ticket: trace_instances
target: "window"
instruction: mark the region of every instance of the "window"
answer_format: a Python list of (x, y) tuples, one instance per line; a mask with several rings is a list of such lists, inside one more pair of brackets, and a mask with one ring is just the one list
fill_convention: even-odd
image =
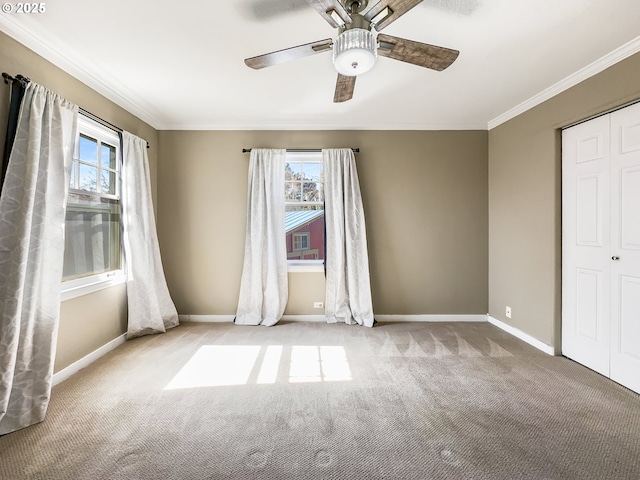
[[(63, 298), (69, 298), (113, 284), (115, 277), (124, 277), (121, 235), (120, 194), (120, 140), (115, 132), (81, 115), (78, 120), (78, 134), (72, 164), (65, 222), (65, 243), (63, 277)], [(87, 285), (94, 286), (87, 291)]]
[(298, 265), (309, 267), (316, 265), (321, 266), (324, 259), (324, 184), (323, 161), (321, 152), (287, 152), (285, 160), (285, 222), (287, 254), (290, 267)]
[(309, 233), (293, 233), (293, 251), (304, 250), (309, 250), (309, 241), (310, 237)]

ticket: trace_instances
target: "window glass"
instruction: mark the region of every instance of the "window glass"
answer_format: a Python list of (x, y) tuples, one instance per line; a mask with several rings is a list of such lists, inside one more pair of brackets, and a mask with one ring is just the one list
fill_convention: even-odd
[(285, 229), (287, 253), (288, 260), (324, 260), (324, 191), (323, 184), (324, 180), (322, 156), (321, 152), (287, 152), (285, 163)]
[(98, 172), (98, 168), (93, 166), (80, 163), (79, 166), (79, 175), (78, 182), (77, 186), (70, 187), (91, 192), (98, 192), (97, 177)]
[(79, 143), (79, 159), (84, 162), (95, 163), (97, 162), (97, 149), (98, 141), (85, 135), (80, 134)]
[(69, 196), (65, 221), (66, 225), (63, 280), (71, 280), (119, 269), (121, 264), (120, 220), (119, 201), (73, 194)]
[(100, 156), (101, 164), (104, 168), (115, 169), (116, 167), (116, 147), (110, 145), (106, 145), (102, 144), (101, 147), (101, 154)]
[(116, 192), (116, 172), (112, 171), (102, 170), (101, 173), (101, 192), (114, 195)]

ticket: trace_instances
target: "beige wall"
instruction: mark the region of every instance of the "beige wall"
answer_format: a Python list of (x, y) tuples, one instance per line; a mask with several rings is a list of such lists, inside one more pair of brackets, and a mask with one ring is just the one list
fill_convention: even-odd
[[(561, 157), (560, 128), (580, 120), (633, 100), (640, 98), (640, 54), (637, 54), (490, 131), (489, 136), (489, 313), (494, 317), (525, 332), (559, 351), (561, 323)], [(505, 318), (505, 305), (512, 306), (512, 319)]]
[[(302, 148), (353, 146), (362, 148), (357, 159), (367, 225), (374, 309), (377, 314), (483, 314), (487, 312), (487, 223), (487, 132), (477, 131), (161, 131), (160, 136), (158, 187), (158, 228), (167, 280), (179, 313), (194, 315), (229, 315), (235, 313), (241, 273), (245, 231), (248, 155), (240, 153), (243, 147)], [(321, 273), (290, 273), (290, 298), (286, 314), (314, 314), (312, 302), (324, 300), (324, 279)]]
[[(21, 74), (46, 87), (92, 113), (149, 141), (152, 147), (148, 150), (152, 176), (152, 187), (155, 197), (158, 136), (157, 131), (42, 58), (0, 31), (0, 64), (2, 71), (14, 75)], [(60, 330), (58, 340), (55, 370), (58, 371), (112, 340), (124, 332), (126, 323), (126, 300), (124, 286), (118, 287), (64, 302), (61, 309)], [(8, 86), (0, 85), (0, 145), (4, 148), (4, 138), (6, 134), (6, 115), (10, 90)]]
[(95, 293), (78, 297), (61, 303), (61, 317), (58, 336), (58, 343), (54, 368), (56, 372), (103, 346), (126, 331), (127, 323), (127, 310), (126, 285), (122, 284), (115, 287), (101, 290)]

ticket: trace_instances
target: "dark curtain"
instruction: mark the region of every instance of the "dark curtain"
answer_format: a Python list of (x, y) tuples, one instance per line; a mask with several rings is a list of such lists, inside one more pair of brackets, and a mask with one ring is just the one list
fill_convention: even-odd
[(2, 191), (2, 187), (8, 165), (10, 155), (15, 138), (20, 107), (25, 91), (28, 80), (18, 75), (18, 78), (12, 80), (11, 89), (11, 94), (9, 109), (9, 113), (7, 125), (7, 132), (2, 161), (2, 167), (0, 179), (0, 192)]

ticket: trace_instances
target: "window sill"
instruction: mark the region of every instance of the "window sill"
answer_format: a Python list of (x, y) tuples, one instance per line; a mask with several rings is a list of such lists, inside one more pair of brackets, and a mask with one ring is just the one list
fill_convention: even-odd
[(127, 279), (125, 272), (121, 270), (120, 271), (112, 272), (69, 281), (62, 283), (61, 301), (65, 301), (125, 283)]
[(325, 269), (323, 260), (288, 260), (288, 266), (287, 271), (290, 273), (324, 273)]

